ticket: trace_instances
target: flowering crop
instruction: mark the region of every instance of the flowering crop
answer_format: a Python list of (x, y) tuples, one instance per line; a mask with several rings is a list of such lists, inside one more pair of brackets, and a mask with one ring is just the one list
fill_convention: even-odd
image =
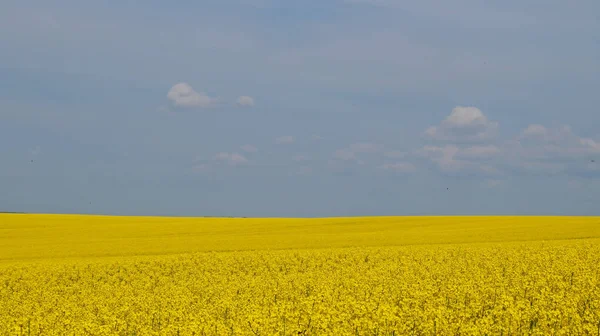
[[(600, 335), (600, 238), (541, 241), (529, 240), (537, 234), (532, 229), (530, 234), (515, 242), (506, 241), (454, 243), (461, 231), (454, 231), (449, 244), (429, 244), (405, 246), (374, 246), (376, 242), (364, 246), (315, 248), (269, 249), (226, 252), (188, 251), (183, 253), (156, 255), (131, 254), (103, 256), (104, 250), (90, 244), (84, 257), (76, 257), (68, 251), (50, 251), (51, 258), (7, 258), (0, 267), (0, 335), (523, 335)], [(9, 230), (31, 230), (27, 237), (32, 241), (43, 245), (43, 237), (33, 235), (35, 225), (32, 219), (29, 227), (6, 229), (9, 225), (0, 224), (0, 240), (15, 234)], [(284, 235), (289, 222), (281, 221), (278, 235)], [(115, 238), (119, 239), (119, 227), (109, 224)], [(567, 227), (563, 231), (542, 233), (569, 236)], [(368, 219), (362, 219), (359, 225), (367, 232)], [(304, 229), (310, 235), (310, 224), (287, 231)], [(420, 230), (425, 237), (431, 228), (423, 226)], [(141, 243), (132, 238), (123, 239), (129, 244)], [(509, 225), (495, 217), (496, 226)], [(322, 241), (337, 241), (335, 237), (323, 237)], [(162, 235), (168, 235), (169, 228), (163, 228)], [(86, 216), (81, 218), (83, 231)]]

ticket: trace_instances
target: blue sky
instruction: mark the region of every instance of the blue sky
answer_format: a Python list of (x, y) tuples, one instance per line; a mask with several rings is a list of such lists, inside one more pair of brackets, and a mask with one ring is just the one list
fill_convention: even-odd
[(458, 1), (328, 0), (299, 2), (259, 0), (206, 1), (7, 1), (0, 4), (0, 211), (99, 213), (126, 215), (235, 216), (311, 216), (489, 214), (599, 215), (600, 191), (600, 3), (596, 1)]

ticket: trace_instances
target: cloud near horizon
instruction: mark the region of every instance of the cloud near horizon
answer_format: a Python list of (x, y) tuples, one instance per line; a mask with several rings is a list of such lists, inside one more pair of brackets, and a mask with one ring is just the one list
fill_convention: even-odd
[(254, 98), (253, 98), (249, 96), (240, 96), (239, 98), (238, 96), (237, 103), (238, 105), (244, 107), (251, 107), (255, 105)]
[[(600, 155), (600, 141), (575, 135), (569, 126), (548, 128), (540, 124), (532, 124), (523, 129), (518, 135), (511, 139), (498, 138), (498, 123), (490, 120), (481, 110), (474, 106), (468, 107), (456, 106), (446, 118), (437, 126), (429, 127), (425, 132), (435, 144), (424, 143), (420, 148), (400, 150), (392, 149), (389, 145), (371, 142), (356, 142), (334, 151), (328, 160), (310, 158), (312, 163), (340, 171), (353, 165), (399, 173), (412, 173), (423, 171), (431, 164), (443, 174), (459, 174), (493, 180), (495, 185), (510, 174), (563, 174), (569, 176), (600, 176), (600, 166), (591, 164), (594, 157)], [(241, 154), (223, 152), (216, 155), (216, 160), (235, 166), (246, 164), (249, 160)], [(305, 167), (303, 163), (309, 160), (308, 154), (291, 154), (293, 162), (298, 164), (296, 170)], [(275, 144), (280, 145), (295, 143), (294, 136), (282, 136), (275, 139)], [(262, 157), (274, 166), (283, 165), (284, 159), (277, 163), (277, 159), (272, 152), (269, 157)], [(253, 145), (246, 144), (239, 148), (247, 153), (255, 153), (259, 150)]]
[(540, 124), (530, 124), (512, 139), (497, 139), (498, 123), (492, 122), (478, 109), (474, 107), (465, 108), (460, 106), (453, 109), (452, 113), (438, 127), (432, 126), (426, 130), (426, 134), (444, 145), (426, 145), (414, 152), (418, 156), (423, 157), (436, 164), (442, 172), (468, 171), (496, 175), (508, 174), (512, 172), (574, 175), (579, 176), (600, 173), (599, 166), (589, 164), (594, 162), (593, 158), (600, 155), (600, 141), (590, 138), (581, 137), (574, 134), (569, 126), (565, 125), (554, 128), (548, 128)]
[(181, 82), (172, 86), (167, 95), (167, 97), (176, 107), (191, 108), (206, 108), (213, 107), (217, 103), (218, 99), (210, 97), (206, 93), (202, 92), (198, 92), (193, 89), (188, 83)]
[[(221, 100), (220, 98), (210, 96), (204, 92), (198, 92), (189, 84), (185, 82), (181, 82), (172, 86), (167, 94), (167, 97), (175, 107), (186, 108), (207, 108), (216, 107)], [(240, 107), (252, 107), (256, 104), (254, 98), (250, 96), (239, 96), (236, 100), (236, 105)]]
[(480, 142), (490, 140), (495, 137), (497, 133), (498, 123), (489, 121), (487, 117), (483, 114), (481, 110), (475, 107), (456, 106), (452, 111), (450, 115), (438, 126), (431, 126), (424, 133), (432, 139), (440, 141), (459, 142)]

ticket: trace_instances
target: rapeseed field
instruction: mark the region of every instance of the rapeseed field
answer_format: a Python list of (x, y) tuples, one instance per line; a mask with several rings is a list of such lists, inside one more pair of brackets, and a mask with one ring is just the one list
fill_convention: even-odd
[(600, 217), (392, 217), (301, 219), (226, 219), (29, 215), (0, 215), (0, 335), (600, 335)]

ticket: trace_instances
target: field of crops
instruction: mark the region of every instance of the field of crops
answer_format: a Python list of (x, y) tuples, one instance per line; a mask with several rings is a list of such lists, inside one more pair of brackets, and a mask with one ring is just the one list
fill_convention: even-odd
[(0, 335), (600, 335), (600, 217), (395, 217), (304, 219), (226, 219), (21, 215), (0, 215)]

